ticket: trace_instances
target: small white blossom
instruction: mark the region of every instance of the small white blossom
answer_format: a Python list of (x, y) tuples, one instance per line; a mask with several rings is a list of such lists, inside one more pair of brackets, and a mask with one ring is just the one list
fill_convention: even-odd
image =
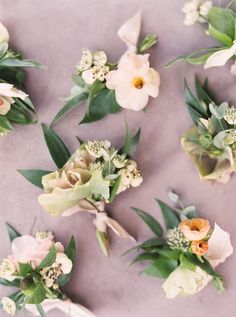
[(4, 259), (0, 264), (0, 277), (8, 279), (11, 278), (14, 273), (16, 273), (16, 268), (14, 264), (15, 263), (13, 263), (8, 259)]
[(113, 159), (113, 161), (112, 161), (115, 167), (120, 169), (121, 168), (125, 167), (127, 163), (127, 159), (125, 159), (126, 156), (124, 154), (122, 155), (117, 154)]
[(208, 1), (205, 1), (201, 4), (200, 9), (199, 11), (201, 16), (206, 17), (208, 16), (209, 10), (210, 10), (212, 6), (212, 1), (210, 0), (206, 0)]
[(76, 67), (76, 69), (80, 72), (84, 71), (90, 68), (92, 64), (93, 57), (91, 52), (89, 52), (91, 51), (85, 48), (84, 47), (82, 51), (82, 55), (81, 59)]
[(122, 169), (117, 173), (122, 176), (121, 177), (120, 187), (118, 191), (118, 193), (119, 193), (126, 190), (127, 189), (131, 186), (133, 187), (137, 187), (142, 183), (143, 179), (141, 175), (139, 170), (137, 169), (137, 165), (135, 161), (130, 160), (125, 168)]
[(93, 67), (87, 70), (82, 73), (82, 77), (85, 83), (90, 85), (94, 83), (96, 80), (103, 81), (105, 80), (107, 75), (109, 72), (109, 67), (104, 65), (94, 65)]
[(236, 108), (234, 107), (230, 107), (232, 108), (228, 108), (225, 112), (224, 119), (231, 125), (236, 124)]
[(107, 57), (105, 52), (103, 51), (95, 51), (92, 56), (93, 58), (93, 64), (97, 66), (104, 66), (107, 62)]
[(38, 231), (35, 236), (36, 240), (40, 242), (41, 241), (45, 239), (48, 239), (52, 241), (54, 240), (54, 237), (51, 231)]
[(204, 23), (205, 21), (206, 23), (205, 18), (207, 18), (209, 11), (212, 6), (212, 1), (208, 0), (204, 1), (205, 0), (193, 0), (186, 3), (183, 8), (182, 11), (185, 15), (184, 22), (184, 24), (188, 26), (193, 25), (197, 22)]
[(16, 311), (16, 306), (15, 302), (11, 299), (7, 297), (3, 297), (1, 301), (2, 306), (5, 312), (12, 316), (15, 315)]

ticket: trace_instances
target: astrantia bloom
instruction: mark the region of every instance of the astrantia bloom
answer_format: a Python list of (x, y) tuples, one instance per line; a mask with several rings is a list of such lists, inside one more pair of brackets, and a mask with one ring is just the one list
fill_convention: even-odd
[(121, 107), (137, 111), (142, 110), (146, 106), (148, 102), (149, 96), (153, 97), (157, 97), (159, 93), (160, 79), (159, 73), (152, 68), (151, 68), (148, 60), (149, 56), (148, 54), (143, 55), (137, 54), (133, 52), (127, 51), (121, 58), (118, 64), (118, 70), (110, 71), (106, 78), (106, 85), (108, 89), (114, 89), (117, 102)]
[(15, 303), (11, 298), (7, 297), (3, 297), (1, 301), (2, 306), (6, 313), (8, 313), (8, 314), (13, 316), (14, 314), (15, 316), (16, 310), (16, 305)]
[(9, 112), (11, 108), (11, 104), (12, 104), (15, 102), (13, 98), (19, 98), (23, 100), (27, 97), (27, 94), (13, 87), (13, 85), (5, 83), (0, 83), (0, 115), (5, 115)]

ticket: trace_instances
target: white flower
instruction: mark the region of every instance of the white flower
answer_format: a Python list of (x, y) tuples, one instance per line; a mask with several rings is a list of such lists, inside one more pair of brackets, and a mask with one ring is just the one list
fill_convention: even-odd
[(0, 264), (0, 277), (4, 278), (5, 279), (9, 279), (7, 280), (11, 279), (13, 274), (16, 273), (16, 268), (13, 262), (8, 259), (4, 259)]
[(92, 64), (92, 58), (93, 60), (92, 54), (89, 49), (83, 48), (82, 52), (82, 56), (81, 59), (76, 67), (76, 69), (80, 72), (84, 71), (90, 68)]
[(57, 265), (59, 265), (61, 269), (63, 274), (69, 274), (71, 271), (73, 266), (72, 262), (65, 253), (57, 253), (56, 260)]
[(85, 148), (88, 153), (92, 156), (98, 158), (102, 157), (107, 154), (108, 149), (111, 147), (111, 143), (109, 141), (105, 140), (106, 141), (89, 141), (85, 144)]
[(230, 107), (232, 108), (228, 108), (225, 112), (224, 118), (227, 122), (228, 123), (231, 125), (234, 125), (236, 122), (236, 108), (234, 107)]
[(142, 183), (143, 179), (141, 175), (139, 170), (137, 169), (137, 165), (135, 161), (129, 160), (127, 166), (119, 171), (118, 173), (121, 177), (120, 186), (118, 192), (119, 193), (126, 190), (127, 189), (131, 186), (133, 187), (137, 187)]
[(198, 21), (200, 17), (199, 13), (199, 9), (201, 4), (201, 0), (192, 0), (194, 1), (188, 2), (186, 3), (182, 9), (182, 11), (185, 15), (184, 22), (184, 24), (188, 26), (193, 25)]
[(16, 311), (16, 306), (15, 302), (11, 299), (7, 297), (3, 297), (1, 301), (2, 306), (5, 311), (6, 312), (10, 315), (15, 315)]
[(195, 271), (192, 271), (180, 265), (179, 267), (172, 272), (162, 286), (165, 292), (167, 298), (171, 299), (177, 296), (178, 295), (186, 296), (187, 295), (193, 295), (197, 293), (200, 289), (208, 283), (209, 279), (209, 275), (201, 269), (198, 266)]
[(210, 9), (211, 9), (212, 5), (212, 1), (210, 0), (208, 0), (204, 2), (200, 7), (200, 15), (204, 17), (207, 17)]
[(54, 237), (51, 231), (38, 231), (35, 236), (36, 240), (39, 242), (40, 242), (45, 239), (48, 239), (52, 241), (54, 240)]
[(8, 31), (4, 25), (0, 22), (0, 43), (7, 42), (8, 44), (9, 40), (9, 35)]
[(92, 56), (93, 60), (93, 64), (97, 66), (104, 66), (107, 62), (107, 57), (105, 52), (103, 51), (96, 51), (94, 52), (93, 52)]
[(236, 54), (236, 41), (234, 41), (233, 45), (229, 48), (220, 50), (212, 54), (207, 60), (204, 66), (205, 70), (206, 69), (213, 67), (222, 66), (226, 64), (226, 62)]
[(23, 100), (28, 96), (23, 92), (13, 87), (13, 85), (5, 83), (0, 83), (0, 115), (5, 115), (9, 112), (11, 108), (11, 104), (12, 104), (15, 102), (13, 98), (19, 98)]
[(124, 154), (122, 155), (117, 154), (113, 159), (112, 161), (115, 167), (120, 169), (121, 168), (125, 167), (127, 163), (127, 159), (125, 159), (126, 156)]
[(82, 73), (82, 77), (85, 83), (90, 85), (94, 83), (96, 80), (103, 81), (105, 80), (107, 75), (109, 72), (109, 67), (104, 65), (96, 65), (91, 68), (87, 70)]
[[(205, 287), (212, 278), (211, 276), (204, 271), (198, 267), (193, 271), (189, 270), (181, 265), (172, 272), (162, 286), (166, 294), (167, 298), (173, 298), (179, 295), (193, 295), (200, 291), (204, 287)], [(208, 242), (208, 250), (206, 254), (209, 261), (213, 268), (215, 268), (219, 264), (224, 262), (233, 252), (233, 248), (231, 244), (230, 237), (229, 233), (222, 230), (216, 223), (211, 236)]]

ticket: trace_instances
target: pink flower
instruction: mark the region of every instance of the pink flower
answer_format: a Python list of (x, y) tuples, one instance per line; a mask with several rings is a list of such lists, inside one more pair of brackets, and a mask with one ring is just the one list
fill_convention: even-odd
[(159, 73), (152, 68), (151, 68), (148, 60), (149, 54), (142, 55), (129, 51), (128, 50), (121, 58), (118, 64), (118, 69), (109, 72), (106, 78), (106, 85), (108, 89), (114, 89), (117, 102), (121, 107), (137, 111), (142, 110), (146, 106), (148, 102), (149, 96), (153, 97), (157, 97), (159, 93), (160, 79)]
[(0, 83), (0, 115), (5, 115), (9, 112), (11, 108), (11, 104), (12, 104), (15, 102), (13, 98), (19, 98), (23, 100), (27, 97), (27, 94), (13, 87), (13, 85), (5, 83)]

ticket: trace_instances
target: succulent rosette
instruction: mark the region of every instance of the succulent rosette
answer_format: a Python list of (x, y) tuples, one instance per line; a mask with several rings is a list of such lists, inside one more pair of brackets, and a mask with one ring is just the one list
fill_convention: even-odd
[(4, 25), (0, 22), (0, 135), (5, 135), (14, 130), (12, 124), (27, 125), (36, 123), (36, 114), (35, 109), (29, 97), (22, 89), (24, 90), (24, 84), (26, 76), (26, 72), (22, 68), (29, 67), (37, 67), (41, 69), (42, 65), (33, 61), (23, 59), (22, 54), (17, 52), (12, 51), (9, 47), (9, 35), (8, 31)]
[(56, 164), (59, 169), (54, 172), (38, 170), (20, 170), (21, 174), (30, 182), (44, 190), (44, 193), (40, 195), (38, 200), (40, 204), (46, 212), (53, 216), (69, 216), (80, 211), (87, 211), (95, 216), (94, 223), (97, 229), (96, 234), (100, 245), (105, 255), (108, 255), (108, 248), (107, 227), (111, 228), (115, 234), (121, 237), (133, 239), (131, 235), (113, 219), (109, 217), (105, 209), (107, 204), (111, 203), (115, 199), (116, 195), (132, 187), (138, 187), (142, 182), (142, 177), (135, 161), (131, 159), (134, 153), (140, 137), (140, 128), (133, 137), (127, 127), (126, 132), (126, 137), (124, 146), (120, 149), (113, 147), (109, 141), (89, 141), (85, 142), (81, 141), (79, 149), (72, 155), (59, 137), (48, 126), (43, 126), (45, 139), (50, 152)]
[(17, 288), (18, 290), (9, 296), (3, 297), (0, 301), (0, 306), (10, 315), (14, 315), (25, 309), (37, 316), (45, 317), (47, 312), (56, 308), (64, 312), (69, 316), (80, 317), (95, 317), (92, 313), (82, 306), (71, 302), (71, 300), (64, 295), (61, 289), (71, 278), (76, 256), (76, 248), (73, 236), (65, 249), (61, 242), (56, 241), (51, 231), (38, 231), (35, 236), (27, 235), (21, 235), (11, 226), (7, 225), (10, 241), (11, 239), (11, 254), (0, 262), (0, 284), (6, 286)]
[(183, 56), (178, 57), (169, 63), (167, 66), (171, 65), (177, 61), (181, 60), (196, 65), (203, 64), (205, 69), (223, 66), (230, 60), (232, 60), (231, 71), (232, 75), (236, 75), (236, 68), (235, 59), (236, 51), (235, 32), (236, 14), (232, 7), (234, 1), (230, 1), (228, 5), (224, 8), (223, 7), (215, 6), (211, 0), (189, 0), (184, 6), (182, 10), (184, 14), (184, 25), (191, 26), (199, 23), (205, 28), (204, 35), (212, 38), (218, 42), (218, 44), (212, 47), (199, 49)]
[(225, 102), (217, 104), (207, 86), (207, 81), (202, 85), (196, 78), (195, 83), (197, 96), (194, 96), (186, 82), (185, 83), (185, 100), (187, 107), (195, 125), (194, 127), (186, 131), (181, 140), (181, 145), (185, 152), (193, 162), (202, 181), (207, 181), (227, 183), (229, 181), (231, 174), (235, 172), (236, 168), (236, 151), (236, 132), (235, 128), (236, 118), (236, 108)]
[(54, 125), (66, 115), (70, 111), (79, 105), (83, 102), (87, 102), (86, 113), (80, 123), (90, 123), (101, 119), (107, 115), (118, 113), (123, 108), (138, 111), (144, 109), (147, 105), (150, 97), (156, 98), (159, 94), (160, 78), (159, 73), (150, 66), (149, 56), (146, 52), (157, 42), (157, 37), (153, 34), (148, 34), (139, 43), (139, 38), (141, 27), (141, 13), (139, 12), (130, 19), (119, 29), (118, 34), (119, 38), (126, 44), (127, 50), (121, 57), (118, 63), (112, 63), (108, 61), (107, 55), (104, 51), (98, 50), (93, 52), (86, 48), (83, 49), (83, 53), (81, 59), (76, 67), (76, 71), (72, 78), (75, 84), (71, 90), (70, 94), (66, 99), (66, 104), (57, 114), (53, 120), (52, 125)]
[(167, 298), (171, 299), (177, 296), (188, 296), (196, 294), (200, 291), (211, 281), (220, 293), (225, 290), (223, 276), (214, 269), (226, 260), (233, 252), (229, 233), (220, 228), (215, 222), (213, 229), (208, 220), (199, 218), (195, 206), (192, 205), (185, 207), (176, 193), (170, 191), (169, 196), (175, 204), (175, 207), (171, 207), (157, 199), (164, 221), (167, 230), (165, 233), (163, 228), (160, 224), (151, 214), (136, 208), (133, 209), (149, 227), (155, 235), (155, 237), (146, 241), (127, 251), (126, 253), (136, 250), (142, 252), (134, 258), (131, 264), (143, 261), (147, 261), (151, 263), (147, 266), (142, 273), (146, 275), (166, 279), (162, 286)]

